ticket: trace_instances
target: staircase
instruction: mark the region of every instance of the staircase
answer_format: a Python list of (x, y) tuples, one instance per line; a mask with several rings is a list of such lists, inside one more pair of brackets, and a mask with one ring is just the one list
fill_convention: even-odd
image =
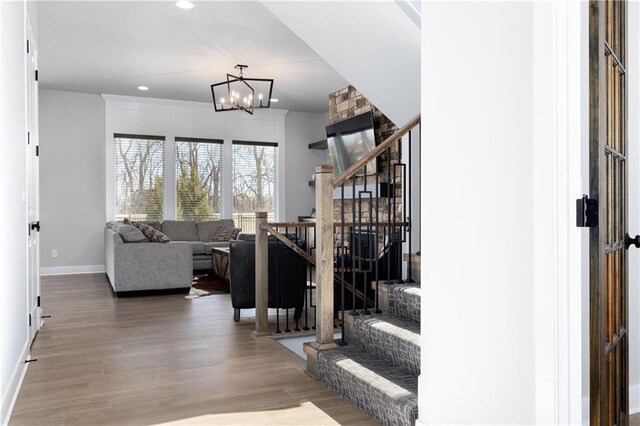
[[(420, 373), (420, 285), (420, 255), (412, 253), (412, 235), (419, 220), (412, 220), (411, 214), (420, 215), (412, 206), (412, 184), (419, 180), (419, 165), (412, 163), (412, 133), (421, 123), (418, 115), (335, 178), (330, 165), (316, 167), (316, 196), (315, 255), (303, 252), (286, 237), (287, 228), (298, 224), (268, 224), (264, 215), (256, 223), (256, 335), (268, 334), (266, 313), (267, 275), (266, 262), (257, 261), (266, 251), (267, 232), (305, 258), (310, 265), (315, 265), (315, 320), (316, 340), (303, 346), (307, 357), (307, 372), (383, 424), (413, 426), (418, 416), (418, 377)], [(367, 164), (376, 161), (380, 168), (374, 174), (368, 173)], [(274, 225), (286, 228), (284, 234), (276, 229)], [(336, 331), (340, 337), (335, 341)]]
[(320, 351), (318, 355), (318, 377), (320, 381), (385, 425), (413, 425), (417, 417), (418, 406), (417, 395), (418, 377), (420, 373), (420, 286), (412, 284), (380, 284), (381, 293), (388, 296), (388, 311), (379, 314), (365, 315), (357, 315), (347, 314), (345, 319), (347, 345), (330, 350)]

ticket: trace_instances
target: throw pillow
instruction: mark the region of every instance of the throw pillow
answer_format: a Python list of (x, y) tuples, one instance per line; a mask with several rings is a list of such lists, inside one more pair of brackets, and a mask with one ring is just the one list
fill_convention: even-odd
[(124, 224), (118, 227), (117, 231), (120, 235), (125, 243), (130, 243), (149, 242), (149, 240), (140, 229), (130, 224)]
[(228, 241), (237, 239), (238, 236), (241, 231), (241, 228), (227, 228), (219, 227), (214, 233), (213, 237), (211, 241)]
[(165, 243), (171, 241), (165, 234), (149, 225), (140, 222), (136, 222), (132, 221), (130, 223), (142, 231), (143, 234), (152, 242), (160, 242)]

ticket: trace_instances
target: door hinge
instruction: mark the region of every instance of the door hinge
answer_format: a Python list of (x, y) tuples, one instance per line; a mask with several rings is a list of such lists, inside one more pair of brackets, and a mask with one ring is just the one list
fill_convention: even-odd
[(28, 145), (30, 145), (30, 132), (28, 131), (27, 137), (28, 135), (27, 141), (28, 139)]
[(598, 224), (598, 201), (595, 199), (590, 199), (587, 195), (583, 195), (583, 197), (576, 200), (576, 219), (577, 227), (596, 227)]
[(27, 224), (28, 228), (28, 236), (32, 235), (31, 234), (31, 223), (29, 223)]
[(30, 53), (30, 41), (28, 40), (26, 41), (27, 47), (27, 53)]
[(41, 297), (39, 296), (37, 296), (37, 307), (41, 307)]
[(35, 70), (35, 81), (38, 81), (38, 70)]
[(36, 145), (35, 155), (38, 156), (39, 156), (39, 145)]
[(29, 321), (29, 327), (33, 326), (32, 325), (32, 316), (33, 315), (29, 314), (28, 323)]

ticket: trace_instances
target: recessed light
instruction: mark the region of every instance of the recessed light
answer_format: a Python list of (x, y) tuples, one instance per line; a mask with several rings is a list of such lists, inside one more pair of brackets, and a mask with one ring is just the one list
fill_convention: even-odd
[(279, 102), (279, 99), (277, 98), (272, 98), (271, 97), (270, 102), (274, 102), (275, 103)]
[(194, 7), (194, 4), (191, 2), (187, 0), (180, 0), (175, 3), (176, 6), (182, 9), (190, 9)]
[(143, 91), (148, 91), (149, 89), (149, 87), (145, 86), (138, 86), (138, 90)]

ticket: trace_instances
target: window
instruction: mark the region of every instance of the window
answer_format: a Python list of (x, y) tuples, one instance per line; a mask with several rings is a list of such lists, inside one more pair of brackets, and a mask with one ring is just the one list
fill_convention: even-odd
[(176, 218), (180, 220), (193, 220), (198, 221), (220, 219), (222, 206), (222, 193), (223, 189), (222, 182), (222, 140), (215, 140), (177, 137), (175, 140)]
[(116, 219), (128, 218), (134, 220), (163, 220), (164, 192), (164, 137), (119, 134), (115, 134), (114, 138), (115, 206)]
[(237, 227), (242, 228), (243, 233), (255, 233), (255, 211), (267, 211), (270, 222), (275, 219), (277, 206), (277, 177), (278, 173), (277, 166), (277, 143), (233, 141), (233, 217)]

